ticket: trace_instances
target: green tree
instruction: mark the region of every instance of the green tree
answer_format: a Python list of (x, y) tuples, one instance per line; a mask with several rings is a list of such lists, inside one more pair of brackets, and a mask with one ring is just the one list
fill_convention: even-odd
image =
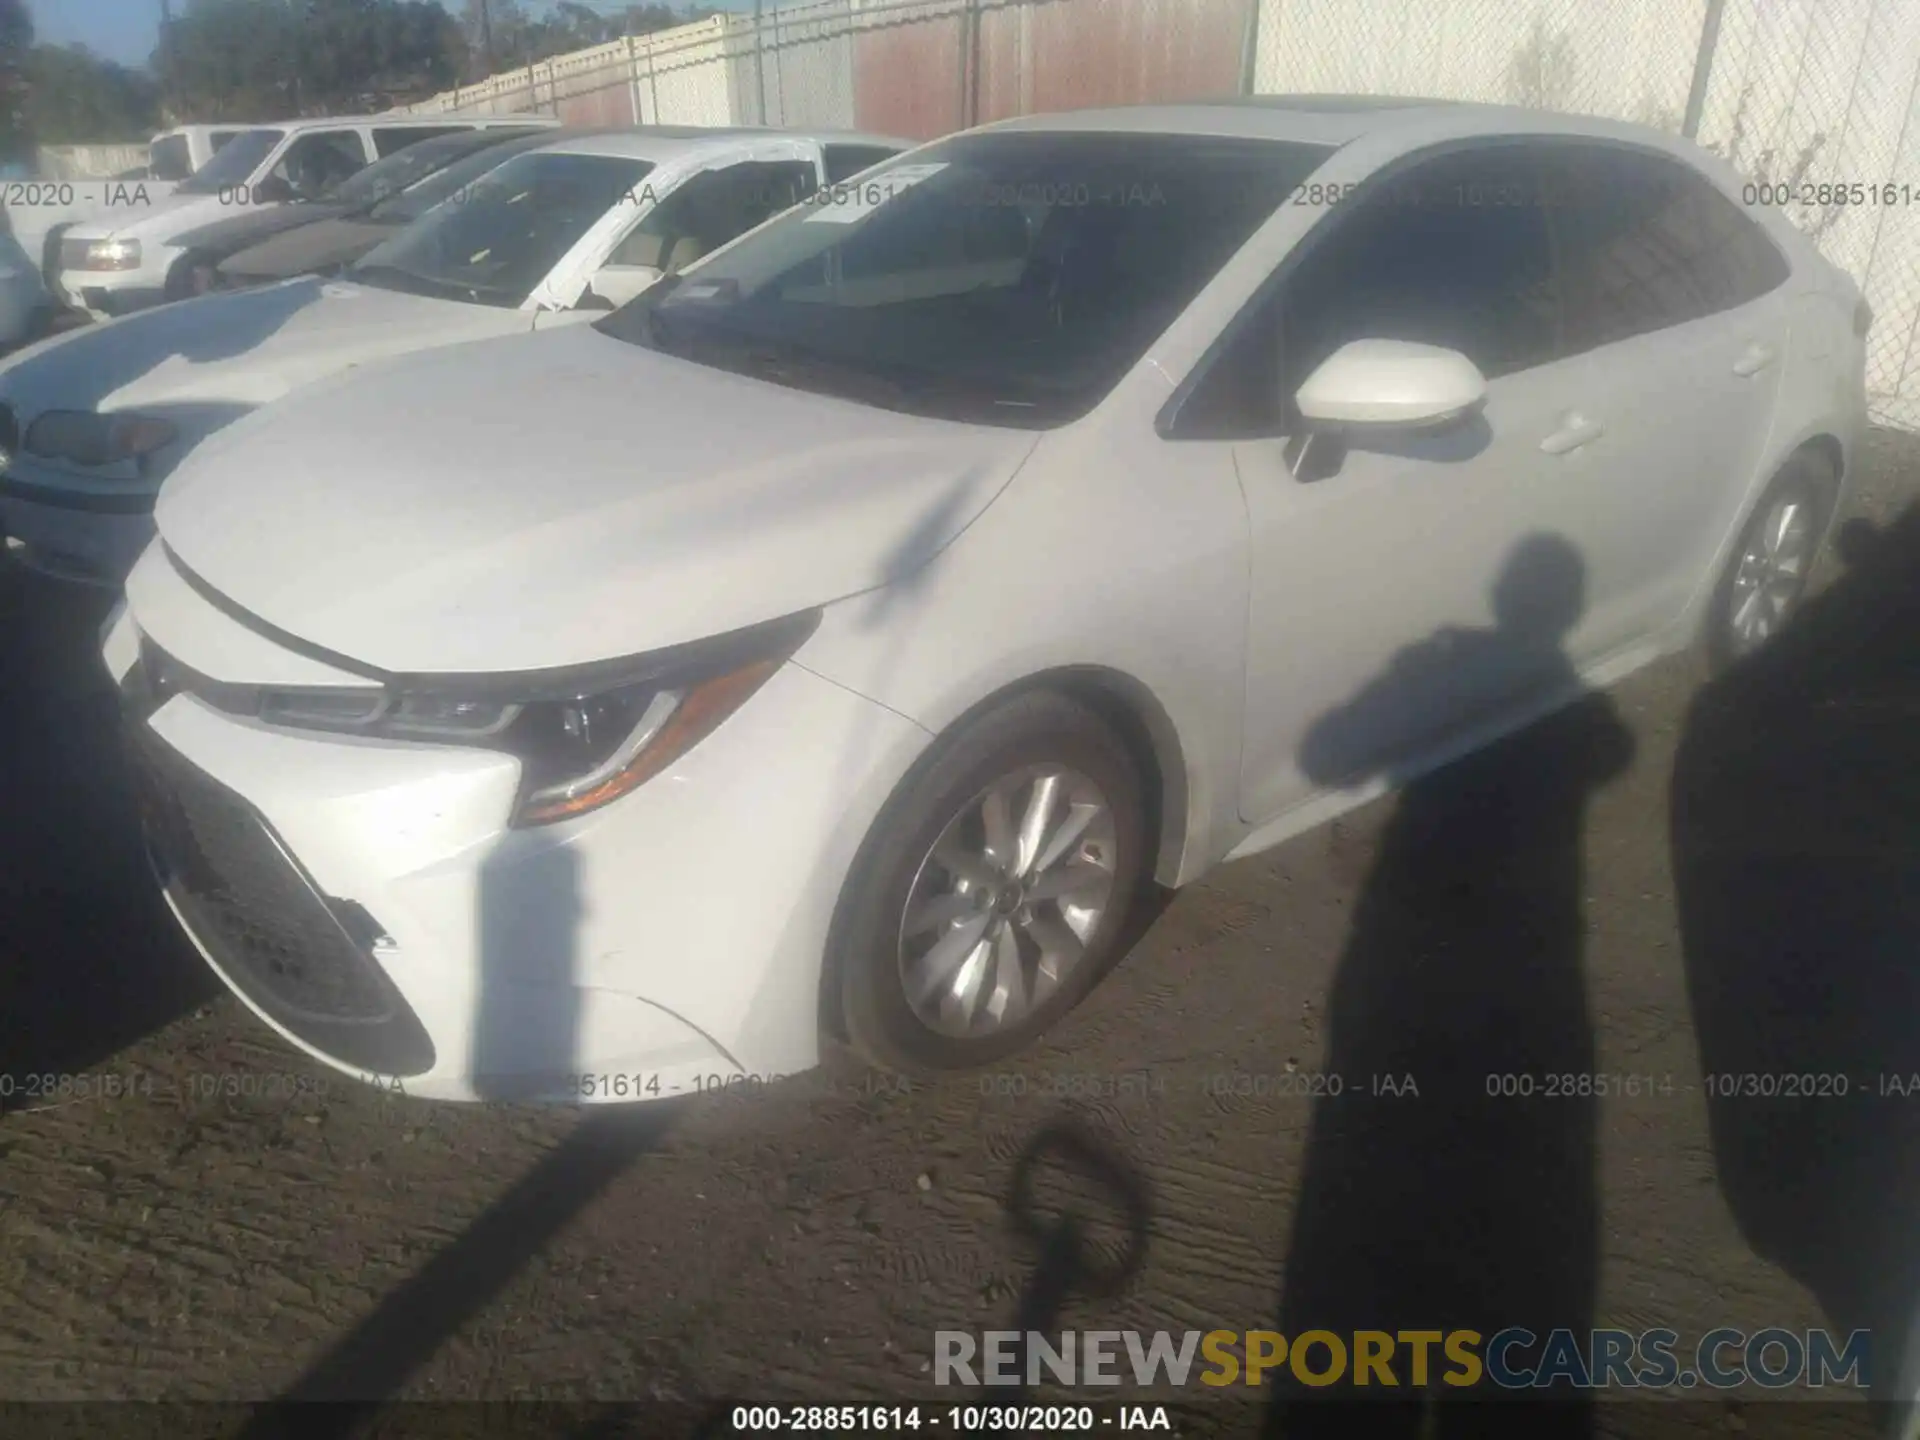
[(67, 47), (40, 45), (28, 52), (26, 114), (27, 127), (37, 145), (144, 142), (161, 127), (158, 85), (146, 75), (95, 56), (82, 45)]
[(706, 6), (678, 10), (667, 4), (652, 3), (603, 12), (576, 0), (560, 0), (545, 12), (533, 16), (516, 0), (466, 0), (461, 17), (469, 63), (464, 79), (470, 82), (630, 35), (638, 35), (679, 26), (720, 12)]
[(29, 161), (35, 145), (27, 113), (28, 91), (28, 57), (33, 38), (32, 22), (23, 0), (0, 0), (0, 163)]
[(356, 113), (437, 91), (455, 82), (465, 59), (458, 23), (432, 0), (195, 0), (164, 38), (158, 57), (170, 108), (183, 119), (267, 120), (330, 113)]

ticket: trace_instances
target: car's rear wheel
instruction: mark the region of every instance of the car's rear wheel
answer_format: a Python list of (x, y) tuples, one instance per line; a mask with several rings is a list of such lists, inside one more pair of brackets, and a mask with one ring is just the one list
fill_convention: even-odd
[(894, 1070), (918, 1072), (964, 1069), (993, 1062), (1026, 1046), (1082, 999), (1111, 962), (1144, 874), (1146, 827), (1141, 781), (1124, 744), (1100, 718), (1065, 696), (1037, 691), (1016, 698), (968, 722), (903, 786), (871, 833), (840, 913), (840, 1000), (849, 1040), (866, 1058)]
[(1830, 462), (1816, 451), (1801, 450), (1789, 459), (1774, 478), (1750, 518), (1718, 586), (1707, 617), (1704, 639), (1709, 662), (1719, 669), (1757, 651), (1781, 631), (1802, 600), (1829, 521), (1837, 489), (1837, 478)]

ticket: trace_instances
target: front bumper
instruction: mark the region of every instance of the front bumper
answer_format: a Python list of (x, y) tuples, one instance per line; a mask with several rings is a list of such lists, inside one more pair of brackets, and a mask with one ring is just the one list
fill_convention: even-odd
[(154, 491), (44, 472), (28, 461), (16, 458), (0, 477), (0, 533), (7, 535), (7, 556), (37, 572), (64, 581), (108, 588), (118, 587), (153, 536)]
[[(129, 727), (164, 885), (177, 916), (211, 966), (255, 1013), (302, 1050), (349, 1074), (429, 1099), (650, 1100), (786, 1075), (817, 1064), (821, 962), (838, 891), (874, 813), (928, 738), (913, 724), (791, 663), (683, 760), (622, 801), (575, 822), (525, 832), (506, 828), (519, 771), (513, 758), (485, 750), (305, 734), (226, 714), (186, 689), (144, 696), (142, 597), (154, 593), (138, 576), (104, 649), (132, 707)], [(196, 643), (169, 602), (170, 639), (184, 652)], [(218, 623), (204, 660), (223, 663)]]

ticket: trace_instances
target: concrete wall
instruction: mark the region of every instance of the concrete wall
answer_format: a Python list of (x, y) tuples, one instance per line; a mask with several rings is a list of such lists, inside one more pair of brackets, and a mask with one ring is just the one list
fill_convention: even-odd
[(61, 180), (102, 179), (133, 169), (145, 167), (148, 162), (148, 148), (145, 143), (133, 144), (59, 146), (38, 147), (36, 166), (38, 174), (43, 178)]

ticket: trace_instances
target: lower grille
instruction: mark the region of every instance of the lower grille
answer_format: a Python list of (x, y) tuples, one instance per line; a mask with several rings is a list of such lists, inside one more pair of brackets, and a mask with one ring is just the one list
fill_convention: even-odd
[(431, 1068), (435, 1053), (423, 1026), (368, 950), (378, 928), (359, 906), (324, 898), (260, 814), (152, 733), (137, 703), (130, 706), (129, 767), (157, 872), (183, 918), (238, 990), (289, 1031), (347, 1065), (390, 1075), (415, 1075)]

